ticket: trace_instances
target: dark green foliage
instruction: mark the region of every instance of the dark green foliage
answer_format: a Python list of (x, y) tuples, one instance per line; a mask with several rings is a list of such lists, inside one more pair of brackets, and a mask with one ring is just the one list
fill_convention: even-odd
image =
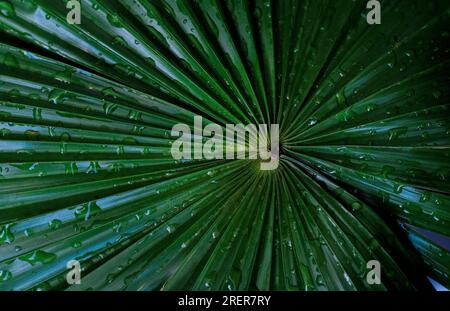
[[(68, 25), (66, 0), (0, 0), (0, 208), (0, 289), (93, 290), (350, 290), (431, 289), (426, 275), (449, 287), (450, 252), (415, 229), (420, 228), (450, 237), (450, 125), (449, 121), (450, 77), (450, 1), (382, 1), (382, 24), (369, 26), (366, 21), (366, 1), (277, 1), (87, 0), (82, 2), (81, 25)], [(194, 114), (214, 123), (279, 123), (281, 132), (281, 161), (277, 171), (261, 171), (255, 160), (216, 160), (174, 161), (170, 153), (172, 125), (179, 123), (192, 124)], [(83, 268), (81, 285), (68, 286), (65, 279), (67, 261), (77, 258)], [(367, 261), (375, 259), (381, 263), (382, 285), (366, 284)]]

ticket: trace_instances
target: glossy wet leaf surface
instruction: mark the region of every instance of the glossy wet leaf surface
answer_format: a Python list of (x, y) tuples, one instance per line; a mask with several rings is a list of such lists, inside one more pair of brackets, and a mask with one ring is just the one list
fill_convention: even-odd
[[(0, 290), (354, 290), (431, 289), (427, 276), (450, 287), (450, 113), (450, 3), (446, 1), (382, 1), (382, 24), (369, 26), (366, 21), (366, 1), (173, 0), (131, 1), (82, 0), (81, 25), (66, 23), (66, 1), (42, 0), (0, 0)], [(280, 123), (281, 152), (280, 165), (275, 171), (260, 171), (258, 160), (174, 160), (170, 154), (172, 126), (179, 123), (193, 124), (194, 115), (201, 115), (206, 123)], [(69, 286), (66, 281), (67, 262), (75, 258), (82, 264), (82, 284)], [(367, 284), (367, 261), (379, 260), (382, 272), (381, 285)]]

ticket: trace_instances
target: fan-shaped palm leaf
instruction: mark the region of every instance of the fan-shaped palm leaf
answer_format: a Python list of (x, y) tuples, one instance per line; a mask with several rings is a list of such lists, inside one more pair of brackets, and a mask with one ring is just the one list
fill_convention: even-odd
[[(449, 287), (450, 252), (444, 241), (450, 234), (449, 131), (450, 8), (449, 1), (382, 1), (382, 24), (369, 26), (366, 21), (366, 1), (279, 1), (83, 0), (81, 24), (68, 24), (66, 1), (42, 0), (0, 0), (0, 290), (52, 289), (137, 290), (209, 289), (216, 290), (301, 290), (430, 289), (426, 275)], [(174, 160), (170, 154), (172, 126), (178, 123), (192, 124), (194, 115), (201, 115), (206, 123), (280, 123), (281, 140), (280, 165), (275, 171), (260, 171), (256, 160)], [(75, 258), (82, 266), (82, 284), (69, 286), (66, 281), (66, 263)], [(382, 273), (381, 284), (371, 285), (366, 282), (367, 261), (379, 260)]]

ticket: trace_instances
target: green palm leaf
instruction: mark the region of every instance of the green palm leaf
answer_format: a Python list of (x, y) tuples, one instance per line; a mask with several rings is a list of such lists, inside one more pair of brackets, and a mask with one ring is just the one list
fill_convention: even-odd
[[(449, 128), (450, 8), (449, 1), (382, 1), (382, 24), (369, 26), (366, 21), (366, 1), (269, 1), (95, 0), (82, 1), (82, 24), (68, 24), (66, 1), (42, 0), (0, 0), (0, 289), (5, 290), (349, 290), (431, 289), (427, 276), (450, 288), (450, 251), (443, 241), (450, 236), (450, 132)], [(171, 128), (180, 122), (193, 126), (194, 115), (201, 115), (206, 123), (280, 123), (281, 155), (278, 169), (262, 172), (256, 160), (173, 160)], [(67, 285), (67, 263), (76, 258), (82, 265), (82, 285)], [(377, 260), (381, 263), (381, 284), (369, 285), (366, 279), (368, 261)]]

